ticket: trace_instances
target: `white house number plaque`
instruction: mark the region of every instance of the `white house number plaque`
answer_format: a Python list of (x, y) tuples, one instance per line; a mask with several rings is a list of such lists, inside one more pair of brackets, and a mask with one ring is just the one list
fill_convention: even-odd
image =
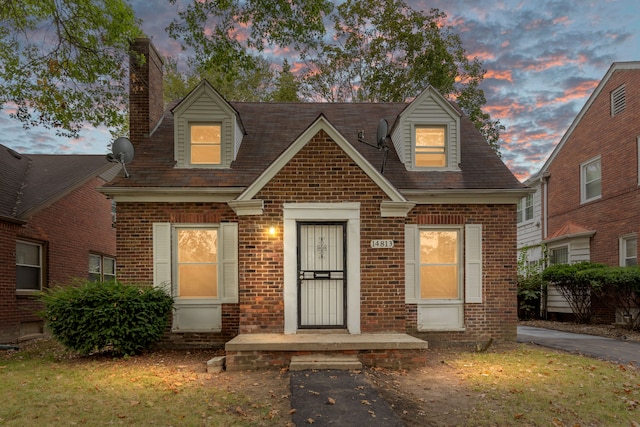
[(393, 248), (394, 246), (394, 240), (390, 239), (383, 239), (385, 240), (379, 239), (375, 239), (377, 240), (371, 240), (370, 244), (372, 248)]

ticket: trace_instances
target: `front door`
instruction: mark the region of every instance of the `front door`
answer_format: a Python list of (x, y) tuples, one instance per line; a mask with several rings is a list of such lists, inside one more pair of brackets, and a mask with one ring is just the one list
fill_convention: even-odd
[(310, 329), (327, 328), (346, 328), (346, 322), (346, 243), (345, 222), (297, 222), (298, 260), (298, 327)]

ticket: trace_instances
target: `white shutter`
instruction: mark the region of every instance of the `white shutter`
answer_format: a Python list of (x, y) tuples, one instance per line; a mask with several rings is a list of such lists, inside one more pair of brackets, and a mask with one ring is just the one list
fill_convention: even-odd
[(419, 276), (418, 272), (419, 266), (419, 246), (418, 229), (417, 225), (411, 224), (407, 224), (405, 227), (405, 303), (417, 303), (418, 301)]
[(465, 303), (482, 303), (482, 224), (470, 224), (465, 226)]
[(220, 223), (221, 242), (220, 253), (221, 264), (220, 262), (221, 270), (220, 276), (222, 285), (221, 289), (222, 297), (222, 303), (238, 303), (238, 223)]
[(153, 287), (162, 287), (171, 295), (171, 223), (153, 223)]

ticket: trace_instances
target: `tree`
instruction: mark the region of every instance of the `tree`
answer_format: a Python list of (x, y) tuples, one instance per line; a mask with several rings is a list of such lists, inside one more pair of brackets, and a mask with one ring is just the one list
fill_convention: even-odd
[[(287, 0), (240, 0), (206, 1), (192, 0), (171, 24), (168, 28), (169, 35), (193, 49), (195, 68), (218, 71), (223, 74), (228, 75), (241, 70), (251, 70), (260, 67), (260, 57), (256, 54), (264, 51), (265, 47), (289, 49), (300, 51), (315, 45), (326, 29), (322, 18), (331, 11), (333, 6), (329, 0), (302, 0), (294, 2)], [(174, 4), (176, 0), (169, 0)]]
[(127, 122), (123, 110), (127, 104), (127, 66), (130, 43), (140, 34), (139, 25), (130, 6), (123, 0), (32, 0), (10, 1), (0, 1), (0, 108), (16, 109), (10, 115), (21, 122), (25, 128), (36, 126), (55, 129), (58, 135), (76, 137), (84, 123), (114, 127), (122, 126)]
[(276, 102), (296, 102), (300, 101), (298, 94), (300, 87), (300, 83), (291, 71), (291, 68), (286, 58), (283, 63), (282, 70), (276, 82), (276, 88), (270, 96), (270, 100)]
[(469, 60), (458, 35), (454, 33), (451, 27), (442, 25), (446, 15), (435, 8), (426, 13), (412, 9), (402, 0), (347, 0), (338, 6), (332, 17), (334, 37), (323, 43), (308, 60), (308, 68), (305, 80), (305, 94), (309, 97), (331, 101), (404, 102), (416, 96), (429, 84), (443, 94), (454, 98), (497, 153), (499, 134), (503, 127), (481, 110), (487, 99), (479, 86), (486, 72), (477, 58)]

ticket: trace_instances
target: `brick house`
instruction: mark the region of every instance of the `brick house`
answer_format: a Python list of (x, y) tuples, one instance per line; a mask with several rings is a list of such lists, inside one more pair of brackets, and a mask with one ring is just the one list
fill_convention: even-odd
[(64, 284), (75, 278), (115, 275), (116, 238), (112, 214), (112, 202), (95, 190), (114, 177), (121, 167), (109, 162), (101, 155), (32, 155), (20, 154), (0, 144), (0, 258), (0, 343), (13, 343), (43, 334), (43, 322), (36, 312), (42, 308), (36, 298), (38, 291), (57, 284)]
[[(513, 340), (516, 335), (516, 203), (528, 190), (519, 183), (459, 109), (429, 86), (412, 103), (252, 103), (226, 102), (206, 80), (193, 89), (185, 98), (162, 111), (162, 61), (149, 41), (140, 39), (134, 47), (148, 58), (141, 65), (132, 60), (131, 139), (137, 158), (127, 166), (130, 178), (119, 176), (100, 190), (117, 201), (118, 278), (165, 287), (176, 299), (169, 340), (175, 345), (223, 345), (241, 363), (238, 341), (271, 342), (261, 348), (277, 353), (281, 347), (305, 348), (304, 338), (322, 330), (334, 342), (386, 335), (397, 343), (409, 336), (436, 341), (475, 342), (488, 339)], [(388, 122), (389, 135), (379, 147), (375, 137), (382, 118)], [(264, 363), (276, 364), (290, 356), (279, 355)], [(349, 351), (363, 350), (352, 342)], [(388, 351), (379, 358), (394, 359)]]
[[(613, 63), (553, 151), (531, 184), (538, 189), (536, 200), (541, 201), (536, 206), (541, 223), (538, 237), (545, 248), (550, 263), (572, 263), (582, 261), (598, 262), (614, 266), (636, 265), (638, 255), (637, 240), (640, 229), (640, 171), (639, 167), (640, 125), (640, 62)], [(554, 288), (550, 288), (547, 297), (547, 311), (551, 316), (562, 317), (571, 312), (567, 302)], [(614, 322), (614, 313), (604, 312), (601, 302), (592, 299), (592, 310), (601, 321)], [(523, 243), (527, 235), (523, 223), (522, 231)]]

